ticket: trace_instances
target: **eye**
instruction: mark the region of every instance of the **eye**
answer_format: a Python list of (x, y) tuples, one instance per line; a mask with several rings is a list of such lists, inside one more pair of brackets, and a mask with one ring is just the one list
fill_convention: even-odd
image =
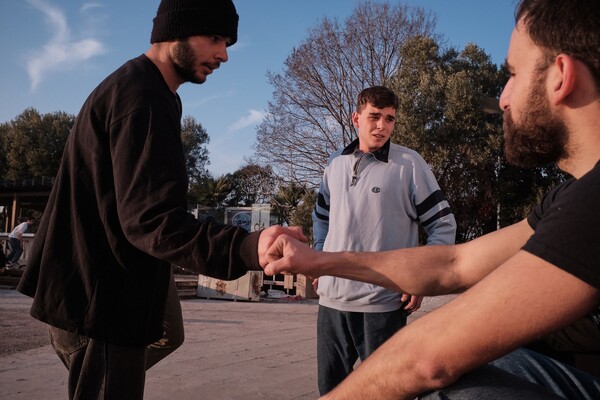
[(231, 41), (229, 38), (218, 35), (209, 35), (208, 37), (214, 44), (219, 45), (223, 43), (227, 44), (225, 45), (230, 45)]
[(224, 37), (217, 35), (210, 35), (209, 38), (212, 42), (216, 43), (227, 42), (227, 39)]

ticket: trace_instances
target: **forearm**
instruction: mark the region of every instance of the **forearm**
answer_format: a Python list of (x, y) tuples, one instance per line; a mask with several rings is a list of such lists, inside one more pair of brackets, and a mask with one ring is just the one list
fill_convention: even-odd
[(314, 262), (319, 275), (329, 275), (372, 283), (395, 291), (420, 295), (434, 295), (445, 294), (464, 290), (460, 277), (456, 272), (457, 246), (449, 245), (436, 245), (434, 246), (421, 247), (374, 253), (354, 253), (350, 252), (332, 253), (319, 253)]
[(392, 290), (419, 295), (431, 296), (459, 292), (477, 283), (504, 262), (517, 253), (533, 232), (525, 220), (506, 228), (486, 235), (467, 243), (458, 245), (436, 245), (394, 250), (376, 253), (322, 253), (322, 256), (317, 255), (314, 260), (300, 260), (306, 263), (314, 263), (318, 275), (330, 275), (377, 284)]
[(391, 374), (390, 370), (385, 368), (379, 368), (367, 369), (367, 367), (378, 367), (383, 366), (369, 363), (367, 365), (368, 359), (362, 365), (360, 371), (365, 373), (359, 375), (357, 371), (354, 372), (332, 391), (318, 400), (361, 400), (366, 399), (389, 400), (411, 400), (416, 398), (418, 394), (426, 391), (428, 389), (417, 390), (418, 382), (416, 379), (397, 379), (393, 382), (394, 377)]
[(314, 278), (325, 275), (334, 276), (376, 284), (392, 290), (415, 295), (438, 295), (458, 292), (474, 285), (512, 256), (517, 253), (533, 232), (525, 220), (467, 243), (458, 245), (435, 245), (393, 250), (382, 252), (359, 253), (343, 252), (336, 253), (316, 252), (286, 237), (281, 237), (268, 251), (269, 264), (264, 271), (271, 275), (284, 272), (304, 274)]

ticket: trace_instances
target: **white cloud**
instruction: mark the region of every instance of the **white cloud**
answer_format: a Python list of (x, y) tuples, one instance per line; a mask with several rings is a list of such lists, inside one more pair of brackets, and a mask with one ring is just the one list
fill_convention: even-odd
[[(178, 92), (182, 98), (185, 98), (185, 106), (186, 110), (198, 109), (205, 105), (213, 102), (217, 100), (225, 99), (230, 98), (236, 95), (234, 91), (227, 91), (216, 95), (212, 95), (204, 97), (196, 97), (199, 96), (196, 86), (187, 85), (189, 86), (182, 86)], [(187, 96), (192, 96), (191, 99)]]
[(84, 12), (90, 9), (95, 8), (99, 8), (104, 7), (104, 5), (100, 3), (90, 2), (86, 3), (84, 3), (81, 7), (80, 11)]
[(65, 14), (60, 9), (49, 4), (42, 0), (27, 0), (30, 4), (43, 13), (51, 26), (52, 32), (50, 39), (44, 44), (42, 48), (31, 53), (27, 60), (27, 71), (30, 78), (32, 92), (42, 82), (49, 72), (72, 69), (82, 62), (105, 52), (105, 48), (103, 44), (97, 40), (90, 38), (75, 41), (71, 39), (71, 35)]
[(266, 117), (267, 113), (263, 111), (254, 110), (250, 110), (248, 115), (243, 117), (228, 127), (228, 132), (232, 132), (251, 126), (256, 125), (262, 122), (262, 120)]
[(238, 41), (232, 46), (227, 48), (227, 51), (230, 53), (235, 53), (242, 50), (247, 48), (251, 46), (251, 44), (246, 42), (240, 41), (240, 39), (238, 35)]

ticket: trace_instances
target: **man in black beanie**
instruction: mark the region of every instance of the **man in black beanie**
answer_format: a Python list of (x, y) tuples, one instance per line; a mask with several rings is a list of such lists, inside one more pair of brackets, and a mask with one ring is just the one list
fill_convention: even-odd
[(224, 280), (236, 279), (250, 270), (258, 270), (266, 265), (266, 250), (279, 234), (286, 233), (305, 240), (300, 229), (275, 226), (250, 234), (243, 229), (208, 221), (200, 222), (187, 212), (187, 191), (186, 162), (180, 137), (182, 106), (176, 91), (184, 82), (201, 83), (228, 58), (227, 47), (236, 42), (238, 16), (231, 0), (163, 0), (159, 5), (152, 32), (150, 49), (144, 54), (127, 62), (100, 83), (84, 103), (66, 144), (61, 165), (29, 256), (29, 262), (17, 290), (34, 298), (30, 315), (50, 325), (51, 344), (69, 371), (69, 399), (143, 399), (145, 370), (183, 342), (181, 311), (171, 269), (171, 263)]

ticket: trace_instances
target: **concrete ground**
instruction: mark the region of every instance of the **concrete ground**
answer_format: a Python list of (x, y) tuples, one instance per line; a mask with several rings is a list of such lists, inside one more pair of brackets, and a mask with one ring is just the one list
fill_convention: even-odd
[[(145, 394), (146, 400), (185, 400), (189, 399), (234, 400), (293, 400), (316, 399), (318, 395), (316, 387), (316, 330), (317, 300), (288, 301), (282, 300), (262, 300), (258, 302), (240, 302), (191, 298), (182, 300), (186, 340), (182, 347), (148, 371)], [(0, 338), (14, 336), (23, 338), (24, 346), (16, 346), (0, 355), (0, 399), (12, 400), (47, 399), (67, 399), (66, 383), (67, 371), (52, 350), (45, 333), (45, 326), (27, 315), (32, 300), (13, 290), (0, 289)], [(416, 318), (448, 301), (451, 295), (425, 299), (421, 310), (414, 314)]]

